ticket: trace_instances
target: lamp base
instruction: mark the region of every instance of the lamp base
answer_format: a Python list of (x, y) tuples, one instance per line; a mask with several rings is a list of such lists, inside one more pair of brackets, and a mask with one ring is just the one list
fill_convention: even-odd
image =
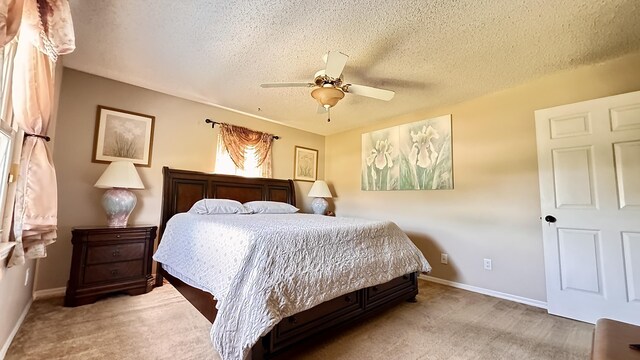
[(313, 199), (311, 204), (314, 214), (324, 215), (326, 212), (328, 206), (328, 202), (323, 198), (319, 197)]
[(102, 204), (107, 216), (107, 222), (109, 227), (126, 227), (129, 216), (133, 210), (137, 202), (137, 199), (134, 193), (129, 190), (121, 188), (114, 188), (106, 191), (102, 198)]

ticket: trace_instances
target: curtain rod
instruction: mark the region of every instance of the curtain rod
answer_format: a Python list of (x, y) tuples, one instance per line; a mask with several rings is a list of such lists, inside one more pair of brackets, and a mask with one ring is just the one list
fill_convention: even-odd
[[(216, 124), (221, 124), (218, 122), (214, 121), (210, 119), (205, 119), (205, 123), (211, 124), (211, 127), (214, 128)], [(273, 139), (280, 139), (280, 137), (275, 135), (273, 135)]]

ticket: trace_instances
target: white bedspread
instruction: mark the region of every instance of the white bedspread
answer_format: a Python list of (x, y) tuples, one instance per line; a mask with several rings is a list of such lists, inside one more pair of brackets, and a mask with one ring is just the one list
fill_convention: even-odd
[(154, 259), (162, 264), (167, 271), (190, 285), (211, 292), (218, 301), (218, 313), (211, 331), (212, 342), (224, 360), (243, 359), (255, 343), (282, 319), (349, 292), (386, 282), (407, 273), (432, 270), (427, 260), (402, 231), (392, 222), (302, 214), (278, 215), (274, 214), (234, 215), (197, 215), (184, 213), (175, 215), (168, 223)]

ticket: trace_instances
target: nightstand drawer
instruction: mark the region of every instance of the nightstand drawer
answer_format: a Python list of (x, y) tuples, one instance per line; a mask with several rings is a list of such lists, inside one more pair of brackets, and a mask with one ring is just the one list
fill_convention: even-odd
[(133, 260), (143, 259), (146, 242), (137, 242), (135, 243), (130, 243), (114, 245), (96, 246), (92, 246), (87, 249), (86, 262), (87, 265)]
[(137, 239), (144, 240), (146, 236), (145, 232), (141, 231), (137, 232), (127, 232), (107, 233), (103, 233), (91, 234), (87, 235), (87, 240), (92, 242), (95, 241), (106, 241), (129, 240), (135, 240)]
[(136, 261), (130, 261), (87, 266), (85, 267), (84, 280), (85, 284), (107, 281), (111, 281), (136, 277), (142, 277), (144, 273), (144, 264), (143, 260), (138, 260)]

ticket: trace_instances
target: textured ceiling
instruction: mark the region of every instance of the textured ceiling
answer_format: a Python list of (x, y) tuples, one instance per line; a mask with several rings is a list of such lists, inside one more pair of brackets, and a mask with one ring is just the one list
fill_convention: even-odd
[[(331, 134), (432, 106), (453, 103), (516, 85), (546, 74), (612, 58), (640, 49), (640, 0), (445, 0), (355, 1), (333, 0), (300, 1), (282, 0), (223, 1), (127, 0), (70, 0), (77, 40), (76, 52), (64, 58), (65, 66), (185, 98), (226, 107), (320, 134)], [(343, 74), (347, 82), (396, 90), (396, 97), (389, 102), (348, 95), (333, 109), (330, 123), (320, 114), (308, 88), (264, 89), (258, 85), (267, 82), (311, 81), (315, 72), (324, 67), (321, 57), (328, 50), (338, 50), (350, 56)]]

